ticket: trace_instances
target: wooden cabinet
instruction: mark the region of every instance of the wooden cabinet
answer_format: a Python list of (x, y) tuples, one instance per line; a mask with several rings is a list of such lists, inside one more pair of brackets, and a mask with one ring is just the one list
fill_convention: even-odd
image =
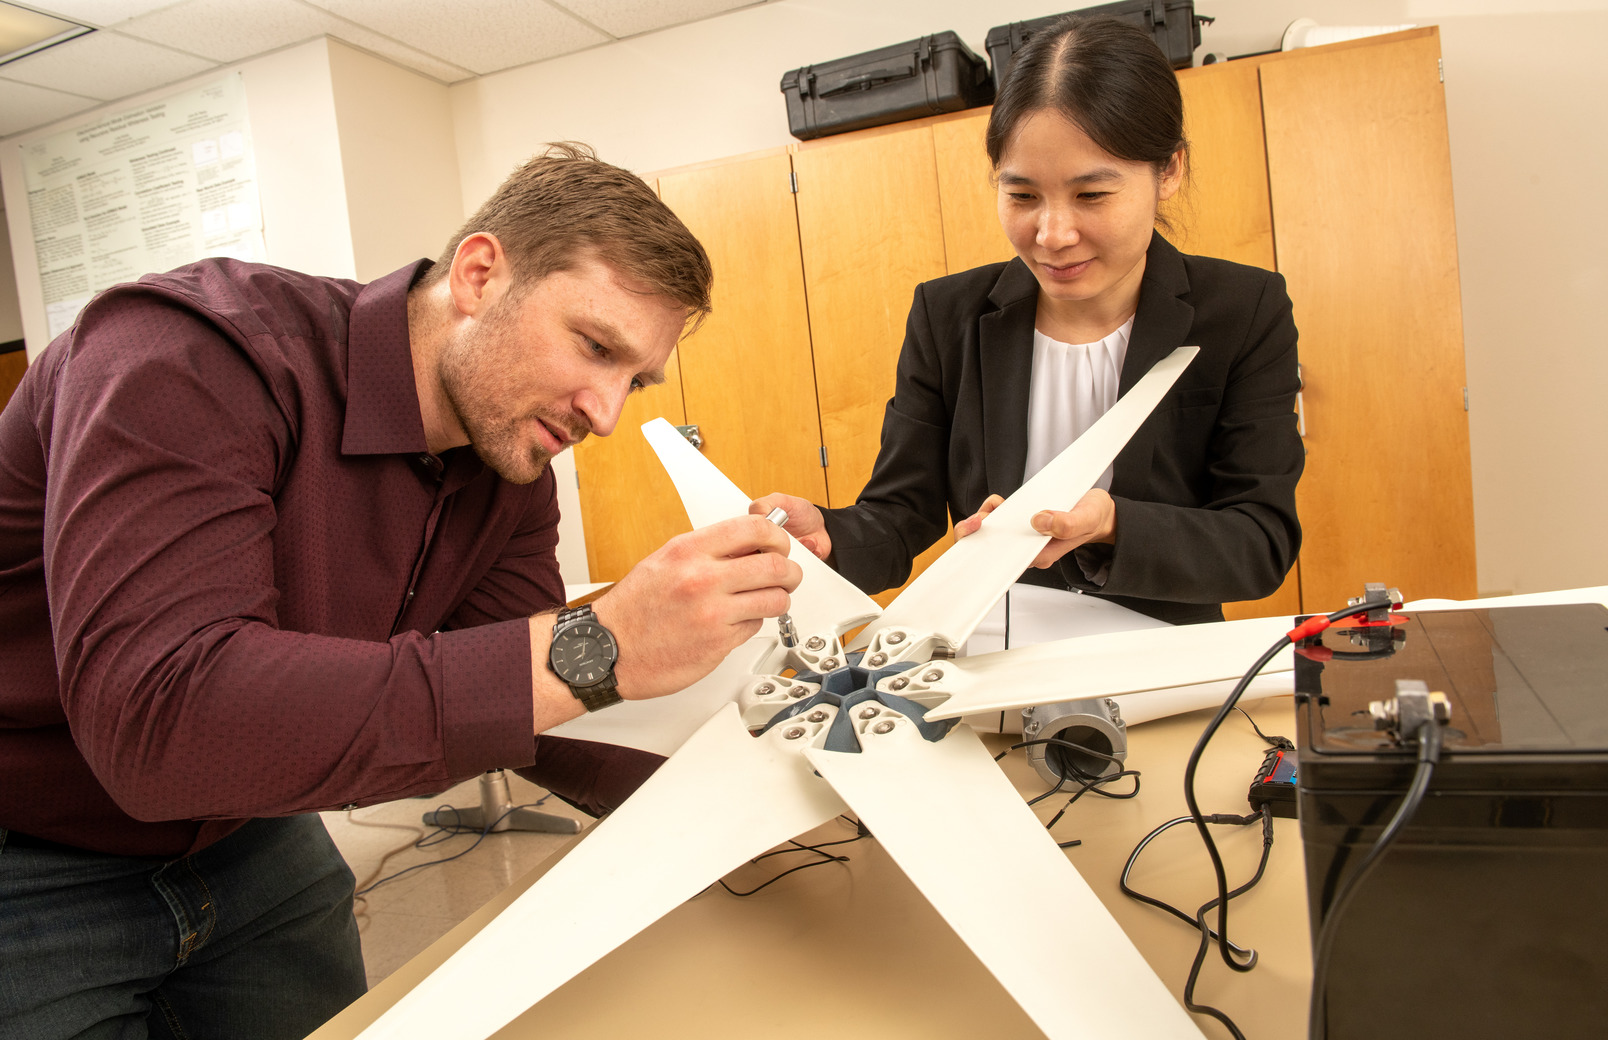
[[(1386, 580), (1412, 597), (1474, 595), (1472, 514), (1456, 258), (1437, 29), (1429, 28), (1180, 72), (1193, 160), (1189, 187), (1165, 209), (1169, 237), (1183, 250), (1279, 270), (1287, 277), (1301, 335), (1308, 467), (1297, 495), (1305, 534), (1301, 563), (1281, 589), (1266, 600), (1228, 606), (1231, 617), (1334, 610), (1367, 581)], [(620, 440), (642, 441), (631, 427), (656, 410), (704, 428), (708, 455), (752, 495), (782, 489), (834, 507), (852, 502), (870, 474), (913, 288), (918, 282), (1012, 256), (995, 214), (995, 194), (983, 145), (987, 109), (828, 138), (774, 152), (660, 174), (660, 194), (703, 240), (716, 264), (716, 313), (680, 348), (680, 384), (634, 406), (644, 417), (622, 420)], [(678, 506), (630, 465), (616, 466), (599, 445), (578, 456), (593, 580), (613, 579), (657, 544), (647, 532), (686, 528)], [(598, 498), (631, 505), (628, 517), (590, 515)], [(625, 481), (634, 491), (609, 497), (598, 486)], [(654, 508), (674, 514), (674, 524), (643, 515)]]

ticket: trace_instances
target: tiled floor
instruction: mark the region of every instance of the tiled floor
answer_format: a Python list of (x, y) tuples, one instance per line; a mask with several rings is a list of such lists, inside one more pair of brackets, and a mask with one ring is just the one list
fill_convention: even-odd
[[(375, 985), (514, 881), (574, 840), (577, 836), (508, 831), (488, 834), (475, 845), (479, 830), (448, 836), (421, 822), (422, 814), (441, 806), (476, 807), (480, 801), (478, 780), (470, 780), (437, 797), (407, 799), (344, 812), (323, 812), (324, 823), (362, 886), (417, 865), (434, 863), (380, 884), (358, 900), (357, 914), (369, 984)], [(511, 800), (516, 806), (537, 802), (546, 792), (509, 773)], [(589, 818), (552, 797), (540, 810), (588, 822)], [(429, 835), (425, 849), (411, 847), (416, 839)]]

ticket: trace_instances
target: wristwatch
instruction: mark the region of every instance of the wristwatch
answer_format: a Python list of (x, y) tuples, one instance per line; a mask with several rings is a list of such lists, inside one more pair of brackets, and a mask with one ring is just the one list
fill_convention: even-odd
[(612, 633), (598, 621), (591, 606), (582, 606), (560, 612), (554, 626), (548, 661), (550, 667), (568, 686), (590, 713), (620, 702), (614, 670), (618, 657), (618, 645)]

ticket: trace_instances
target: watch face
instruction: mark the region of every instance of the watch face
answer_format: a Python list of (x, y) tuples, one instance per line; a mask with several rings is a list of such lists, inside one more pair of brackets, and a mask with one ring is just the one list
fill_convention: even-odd
[(560, 632), (555, 638), (550, 653), (550, 661), (556, 673), (567, 682), (576, 686), (589, 686), (600, 682), (609, 675), (618, 655), (617, 645), (611, 633), (596, 622), (584, 622)]

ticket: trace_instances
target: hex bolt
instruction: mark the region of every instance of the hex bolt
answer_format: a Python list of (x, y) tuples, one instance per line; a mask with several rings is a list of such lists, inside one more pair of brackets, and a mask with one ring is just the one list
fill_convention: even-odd
[(806, 687), (802, 686), (793, 686), (789, 691), (789, 696), (796, 699), (804, 697), (808, 691)]
[(889, 633), (885, 637), (885, 642), (892, 646), (903, 642), (905, 636), (903, 632), (895, 630)]
[(830, 671), (835, 670), (838, 666), (838, 662), (836, 658), (829, 657), (824, 659), (820, 662), (820, 666), (823, 671)]
[(814, 723), (819, 723), (824, 721), (828, 718), (828, 714), (821, 710), (817, 710), (807, 715), (807, 721)]
[(889, 689), (896, 691), (903, 690), (908, 686), (909, 682), (908, 677), (900, 676), (892, 679), (889, 684)]
[(822, 637), (816, 636), (812, 636), (805, 643), (807, 649), (814, 651), (818, 651), (824, 649), (826, 645), (825, 641)]
[(877, 734), (885, 734), (891, 731), (895, 728), (895, 723), (891, 720), (885, 720), (872, 727), (872, 731)]
[(769, 682), (764, 682), (757, 685), (755, 689), (756, 694), (760, 696), (767, 696), (775, 692), (775, 685)]
[(806, 729), (801, 726), (796, 726), (788, 728), (784, 733), (785, 739), (792, 740), (800, 738), (806, 733)]
[(872, 706), (867, 706), (859, 712), (860, 719), (868, 719), (873, 718), (880, 714), (879, 708)]
[(932, 669), (923, 674), (922, 680), (929, 683), (940, 681), (943, 677), (943, 671), (939, 669)]

